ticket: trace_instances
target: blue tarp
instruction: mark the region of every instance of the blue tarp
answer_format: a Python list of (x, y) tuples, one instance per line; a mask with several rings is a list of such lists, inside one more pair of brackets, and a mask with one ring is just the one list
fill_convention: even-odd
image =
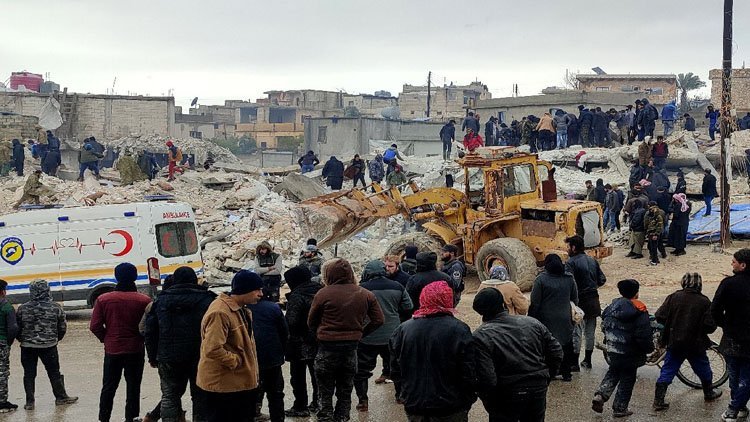
[[(699, 210), (689, 224), (687, 239), (689, 241), (715, 241), (719, 239), (720, 223), (720, 213), (719, 204), (712, 208), (712, 214), (705, 217), (705, 206)], [(735, 204), (730, 206), (730, 233), (733, 237), (740, 238), (750, 238), (750, 204)]]

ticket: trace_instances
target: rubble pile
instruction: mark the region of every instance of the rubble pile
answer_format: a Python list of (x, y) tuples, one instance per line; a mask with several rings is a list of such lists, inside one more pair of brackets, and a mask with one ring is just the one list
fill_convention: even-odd
[(213, 154), (215, 161), (229, 163), (240, 163), (240, 161), (231, 151), (212, 142), (198, 139), (179, 139), (164, 137), (157, 135), (139, 135), (135, 136), (130, 136), (107, 142), (107, 148), (129, 149), (133, 151), (137, 151), (146, 150), (152, 153), (166, 153), (166, 148), (165, 143), (170, 140), (178, 147), (182, 149), (183, 154), (193, 154), (197, 163), (203, 163), (208, 156), (209, 151)]

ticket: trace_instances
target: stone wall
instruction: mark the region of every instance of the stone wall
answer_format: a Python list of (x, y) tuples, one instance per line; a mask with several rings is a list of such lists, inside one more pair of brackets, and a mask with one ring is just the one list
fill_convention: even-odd
[[(71, 138), (82, 139), (93, 135), (99, 139), (110, 140), (132, 135), (143, 135), (156, 134), (164, 136), (175, 136), (175, 106), (173, 97), (154, 97), (77, 94), (78, 98), (76, 113), (72, 118)], [(7, 111), (25, 115), (38, 116), (49, 95), (45, 94), (22, 92), (0, 92), (0, 111)], [(75, 95), (68, 92), (68, 96)]]
[[(731, 93), (733, 106), (737, 111), (739, 116), (750, 111), (750, 69), (732, 69), (732, 86)], [(709, 78), (711, 82), (711, 103), (718, 108), (721, 104), (722, 73), (722, 69), (714, 69), (709, 72)]]
[(13, 114), (0, 114), (0, 140), (8, 140), (16, 138), (23, 140), (37, 138), (37, 131), (36, 127), (39, 120), (36, 116), (28, 116)]
[[(627, 93), (632, 93), (635, 87), (639, 96), (647, 98), (652, 103), (660, 106), (676, 99), (678, 95), (676, 79), (647, 79), (639, 78), (629, 79), (618, 77), (611, 79), (600, 78), (594, 79), (587, 79), (580, 81), (579, 89), (583, 91), (590, 92)], [(649, 91), (657, 88), (662, 89), (662, 94), (654, 94)]]

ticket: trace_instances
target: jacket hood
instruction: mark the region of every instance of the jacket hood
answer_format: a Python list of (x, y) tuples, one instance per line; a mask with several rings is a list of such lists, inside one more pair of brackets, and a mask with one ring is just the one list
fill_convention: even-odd
[(434, 252), (421, 252), (416, 255), (416, 271), (421, 272), (433, 270), (436, 270), (437, 254)]
[(383, 262), (379, 260), (375, 260), (368, 262), (364, 269), (362, 276), (362, 282), (375, 278), (380, 277), (385, 277), (386, 275), (385, 267)]
[(273, 252), (273, 248), (271, 246), (267, 241), (264, 241), (257, 245), (256, 250), (256, 254), (259, 254), (260, 250), (260, 249), (264, 249), (264, 248), (269, 250), (269, 252)]
[(49, 286), (46, 280), (35, 280), (30, 283), (29, 287), (30, 295), (31, 300), (40, 301), (51, 301), (51, 295)]
[(12, 145), (19, 145), (20, 143), (21, 142), (17, 139), (13, 139), (12, 141)]
[(314, 281), (309, 281), (296, 287), (291, 291), (285, 295), (287, 300), (293, 295), (301, 295), (306, 297), (313, 298), (319, 290), (324, 287), (319, 283)]
[(312, 278), (312, 274), (308, 268), (304, 266), (297, 266), (287, 270), (284, 274), (284, 279), (291, 289), (294, 290), (298, 287), (310, 282)]
[(354, 272), (349, 262), (343, 259), (338, 259), (327, 262), (323, 271), (324, 273), (324, 278), (326, 285), (345, 284), (355, 284)]
[(640, 315), (641, 311), (637, 309), (631, 300), (623, 297), (621, 297), (614, 300), (602, 313), (602, 318), (611, 317), (621, 321), (631, 321), (635, 319)]

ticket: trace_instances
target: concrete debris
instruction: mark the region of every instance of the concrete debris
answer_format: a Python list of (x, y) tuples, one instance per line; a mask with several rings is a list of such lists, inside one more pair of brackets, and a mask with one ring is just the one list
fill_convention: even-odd
[(179, 139), (164, 137), (157, 135), (142, 135), (138, 136), (130, 136), (107, 142), (107, 147), (111, 148), (130, 149), (135, 152), (146, 150), (153, 153), (166, 153), (167, 148), (165, 144), (168, 140), (172, 140), (174, 144), (182, 150), (183, 154), (194, 154), (196, 165), (201, 164), (206, 160), (209, 152), (213, 154), (215, 161), (228, 164), (237, 164), (241, 162), (232, 152), (227, 149), (209, 141), (190, 138), (191, 139)]

